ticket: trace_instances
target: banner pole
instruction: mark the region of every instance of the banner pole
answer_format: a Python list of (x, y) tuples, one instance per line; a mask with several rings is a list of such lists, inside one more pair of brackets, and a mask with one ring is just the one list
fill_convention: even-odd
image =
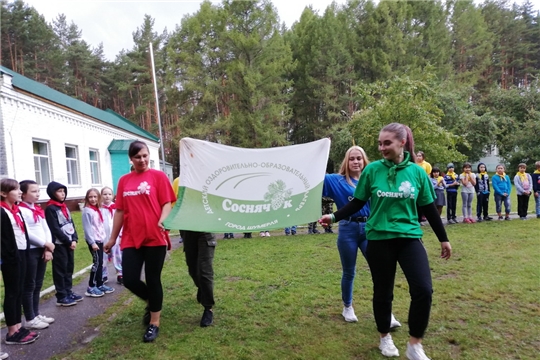
[(153, 78), (155, 98), (157, 118), (158, 118), (158, 124), (160, 140), (160, 144), (162, 161), (160, 165), (161, 170), (165, 172), (165, 162), (164, 141), (162, 129), (160, 112), (157, 85), (157, 81), (155, 71), (154, 59), (153, 50), (153, 46), (151, 42), (150, 42), (149, 46), (151, 59), (151, 63)]

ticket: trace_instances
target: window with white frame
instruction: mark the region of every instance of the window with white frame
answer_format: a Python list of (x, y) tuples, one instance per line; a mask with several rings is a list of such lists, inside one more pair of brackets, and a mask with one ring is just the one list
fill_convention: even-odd
[(89, 149), (89, 153), (90, 171), (92, 184), (101, 184), (100, 172), (99, 161), (99, 154), (98, 150), (93, 149)]
[(78, 156), (77, 147), (72, 145), (65, 145), (66, 158), (66, 162), (67, 174), (68, 184), (73, 185), (80, 185), (79, 173), (78, 160)]
[(37, 183), (41, 186), (45, 186), (51, 181), (50, 164), (50, 159), (49, 144), (47, 141), (33, 140), (34, 167), (35, 169), (35, 179)]

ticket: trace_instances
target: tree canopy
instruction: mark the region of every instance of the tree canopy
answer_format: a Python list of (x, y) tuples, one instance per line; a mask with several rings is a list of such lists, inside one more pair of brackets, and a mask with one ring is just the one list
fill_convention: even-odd
[(178, 165), (178, 139), (187, 136), (243, 147), (266, 147), (307, 142), (328, 136), (333, 138), (331, 156), (338, 165), (345, 149), (354, 141), (365, 148), (372, 158), (377, 158), (377, 132), (388, 122), (400, 121), (412, 127), (417, 145), (433, 163), (476, 161), (496, 147), (509, 166), (524, 161), (531, 166), (540, 156), (538, 148), (539, 128), (540, 15), (529, 0), (519, 4), (504, 0), (487, 0), (480, 4), (469, 0), (394, 1), (351, 0), (345, 5), (330, 4), (320, 15), (308, 6), (289, 30), (282, 23), (270, 0), (241, 1), (225, 0), (218, 4), (204, 0), (197, 12), (184, 17), (173, 31), (156, 31), (153, 17), (147, 13), (133, 32), (133, 47), (120, 52), (114, 61), (105, 60), (102, 44), (88, 44), (82, 38), (81, 30), (61, 13), (49, 24), (37, 11), (20, 0), (12, 2), (1, 0), (1, 64), (26, 76), (102, 109), (110, 108), (157, 136), (157, 118), (149, 56), (149, 43), (153, 44), (167, 161)]

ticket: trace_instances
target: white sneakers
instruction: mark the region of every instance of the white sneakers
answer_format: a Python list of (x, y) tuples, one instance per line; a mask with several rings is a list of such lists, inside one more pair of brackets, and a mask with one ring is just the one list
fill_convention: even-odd
[(348, 307), (344, 306), (343, 309), (342, 314), (346, 322), (358, 322), (358, 319), (355, 314), (354, 311), (353, 307), (351, 306)]
[(388, 334), (384, 337), (380, 337), (380, 343), (379, 348), (381, 351), (382, 355), (386, 356), (387, 357), (397, 357), (399, 356), (399, 352), (392, 339), (392, 335)]
[(268, 232), (270, 231), (261, 231), (260, 234), (261, 237), (269, 237), (272, 235)]
[(35, 318), (30, 321), (26, 321), (25, 323), (25, 327), (28, 329), (34, 329), (38, 330), (45, 329), (49, 327), (49, 323), (41, 321), (37, 316)]
[(407, 343), (407, 348), (406, 355), (409, 360), (430, 360), (425, 354), (424, 349), (423, 351), (423, 346), (419, 343), (412, 345), (409, 343)]
[(401, 323), (395, 318), (394, 314), (391, 314), (391, 322), (390, 326), (391, 330), (393, 328), (401, 327)]
[(38, 315), (35, 317), (39, 319), (43, 322), (50, 324), (54, 323), (55, 319), (51, 317), (49, 317), (42, 315)]

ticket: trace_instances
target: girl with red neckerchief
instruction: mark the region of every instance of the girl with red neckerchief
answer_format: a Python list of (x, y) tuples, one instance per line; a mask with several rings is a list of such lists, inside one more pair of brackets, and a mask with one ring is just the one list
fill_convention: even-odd
[[(112, 230), (114, 214), (116, 211), (116, 205), (113, 201), (114, 197), (113, 190), (109, 187), (105, 187), (101, 189), (102, 203), (102, 210), (104, 214), (106, 233), (107, 231), (107, 241), (109, 237)], [(109, 255), (112, 259), (116, 272), (117, 278), (117, 282), (119, 285), (123, 285), (122, 258), (122, 252), (120, 249), (121, 243), (122, 233), (121, 230), (115, 244), (112, 248)], [(104, 264), (104, 278), (106, 273), (106, 268)]]
[(9, 344), (20, 345), (32, 343), (39, 337), (38, 333), (30, 331), (22, 326), (21, 320), (22, 316), (22, 294), (24, 283), (28, 243), (28, 239), (27, 230), (24, 221), (17, 205), (21, 200), (21, 192), (17, 180), (7, 178), (0, 181), (1, 208), (1, 269), (4, 286), (4, 300), (3, 307), (8, 331), (5, 340), (5, 344)]
[(44, 212), (40, 206), (36, 204), (40, 196), (40, 191), (39, 186), (34, 180), (25, 180), (20, 183), (20, 188), (22, 192), (22, 201), (19, 205), (20, 209), (28, 230), (29, 246), (27, 253), (27, 261), (25, 283), (23, 293), (23, 307), (25, 318), (25, 327), (29, 329), (43, 329), (48, 328), (50, 324), (54, 322), (54, 318), (41, 315), (39, 310), (40, 294), (48, 261), (52, 260), (55, 246), (52, 242), (51, 233), (46, 221)]
[(87, 191), (85, 198), (85, 206), (82, 211), (82, 223), (87, 244), (92, 257), (93, 263), (90, 274), (87, 291), (84, 294), (89, 297), (101, 297), (105, 294), (115, 292), (114, 288), (108, 286), (103, 283), (103, 249), (104, 243), (107, 239), (105, 228), (105, 222), (101, 207), (101, 194), (97, 189), (93, 188)]

